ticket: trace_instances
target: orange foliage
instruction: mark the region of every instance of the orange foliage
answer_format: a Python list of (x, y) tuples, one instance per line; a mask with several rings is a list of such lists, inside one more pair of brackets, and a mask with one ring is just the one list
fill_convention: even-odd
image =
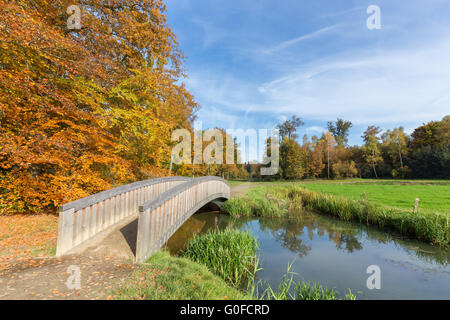
[(66, 10), (73, 2), (66, 0), (20, 0), (14, 1), (0, 0), (0, 12), (2, 16), (0, 23), (0, 214), (52, 210), (59, 205), (124, 183), (167, 174), (167, 169), (170, 158), (170, 133), (174, 128), (187, 127), (197, 106), (193, 98), (178, 81), (184, 76), (181, 69), (182, 55), (178, 49), (174, 34), (167, 25), (162, 1), (154, 0), (90, 0), (78, 1), (82, 14), (82, 31), (69, 31), (66, 27), (67, 15)]

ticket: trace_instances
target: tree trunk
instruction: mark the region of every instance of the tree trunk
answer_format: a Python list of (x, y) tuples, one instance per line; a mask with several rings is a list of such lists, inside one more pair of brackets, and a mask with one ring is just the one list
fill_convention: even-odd
[(403, 163), (402, 158), (401, 149), (399, 146), (399, 157), (402, 170), (403, 168)]
[(378, 179), (378, 178), (375, 166), (374, 161), (372, 164), (375, 176), (376, 179)]
[(329, 153), (329, 146), (327, 146), (327, 174), (329, 180), (330, 178), (330, 168)]

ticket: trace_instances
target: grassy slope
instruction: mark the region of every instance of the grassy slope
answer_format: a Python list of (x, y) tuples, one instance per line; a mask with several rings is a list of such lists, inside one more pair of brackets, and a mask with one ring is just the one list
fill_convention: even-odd
[(192, 261), (188, 259), (170, 256), (168, 252), (160, 251), (151, 257), (146, 264), (142, 265), (122, 287), (113, 294), (116, 299), (140, 299), (181, 300), (185, 299), (192, 300), (197, 300), (250, 299), (250, 297), (228, 285), (225, 281), (208, 270), (206, 266)]

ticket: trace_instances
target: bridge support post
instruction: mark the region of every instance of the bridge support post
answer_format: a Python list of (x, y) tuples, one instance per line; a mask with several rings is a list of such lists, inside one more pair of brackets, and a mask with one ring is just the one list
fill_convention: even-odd
[(59, 216), (58, 231), (57, 245), (56, 256), (59, 257), (61, 256), (72, 248), (73, 237), (74, 223), (74, 214), (75, 210), (73, 208), (68, 210), (59, 212)]

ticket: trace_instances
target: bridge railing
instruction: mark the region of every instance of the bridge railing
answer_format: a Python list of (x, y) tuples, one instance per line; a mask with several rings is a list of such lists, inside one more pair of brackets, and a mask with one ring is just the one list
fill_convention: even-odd
[(149, 258), (152, 254), (161, 249), (170, 237), (189, 217), (206, 204), (216, 199), (228, 199), (230, 196), (230, 188), (227, 182), (223, 179), (216, 177), (204, 177), (197, 178), (179, 185), (161, 194), (157, 197), (145, 203), (139, 207), (139, 214), (138, 229), (136, 251), (136, 262), (142, 262)]
[(100, 232), (117, 223), (122, 221), (131, 216), (138, 214), (138, 206), (154, 198), (179, 184), (187, 182), (194, 179), (185, 177), (167, 177), (145, 180), (125, 185), (89, 196), (63, 205), (60, 208), (56, 256), (61, 256), (78, 246), (84, 243)]

